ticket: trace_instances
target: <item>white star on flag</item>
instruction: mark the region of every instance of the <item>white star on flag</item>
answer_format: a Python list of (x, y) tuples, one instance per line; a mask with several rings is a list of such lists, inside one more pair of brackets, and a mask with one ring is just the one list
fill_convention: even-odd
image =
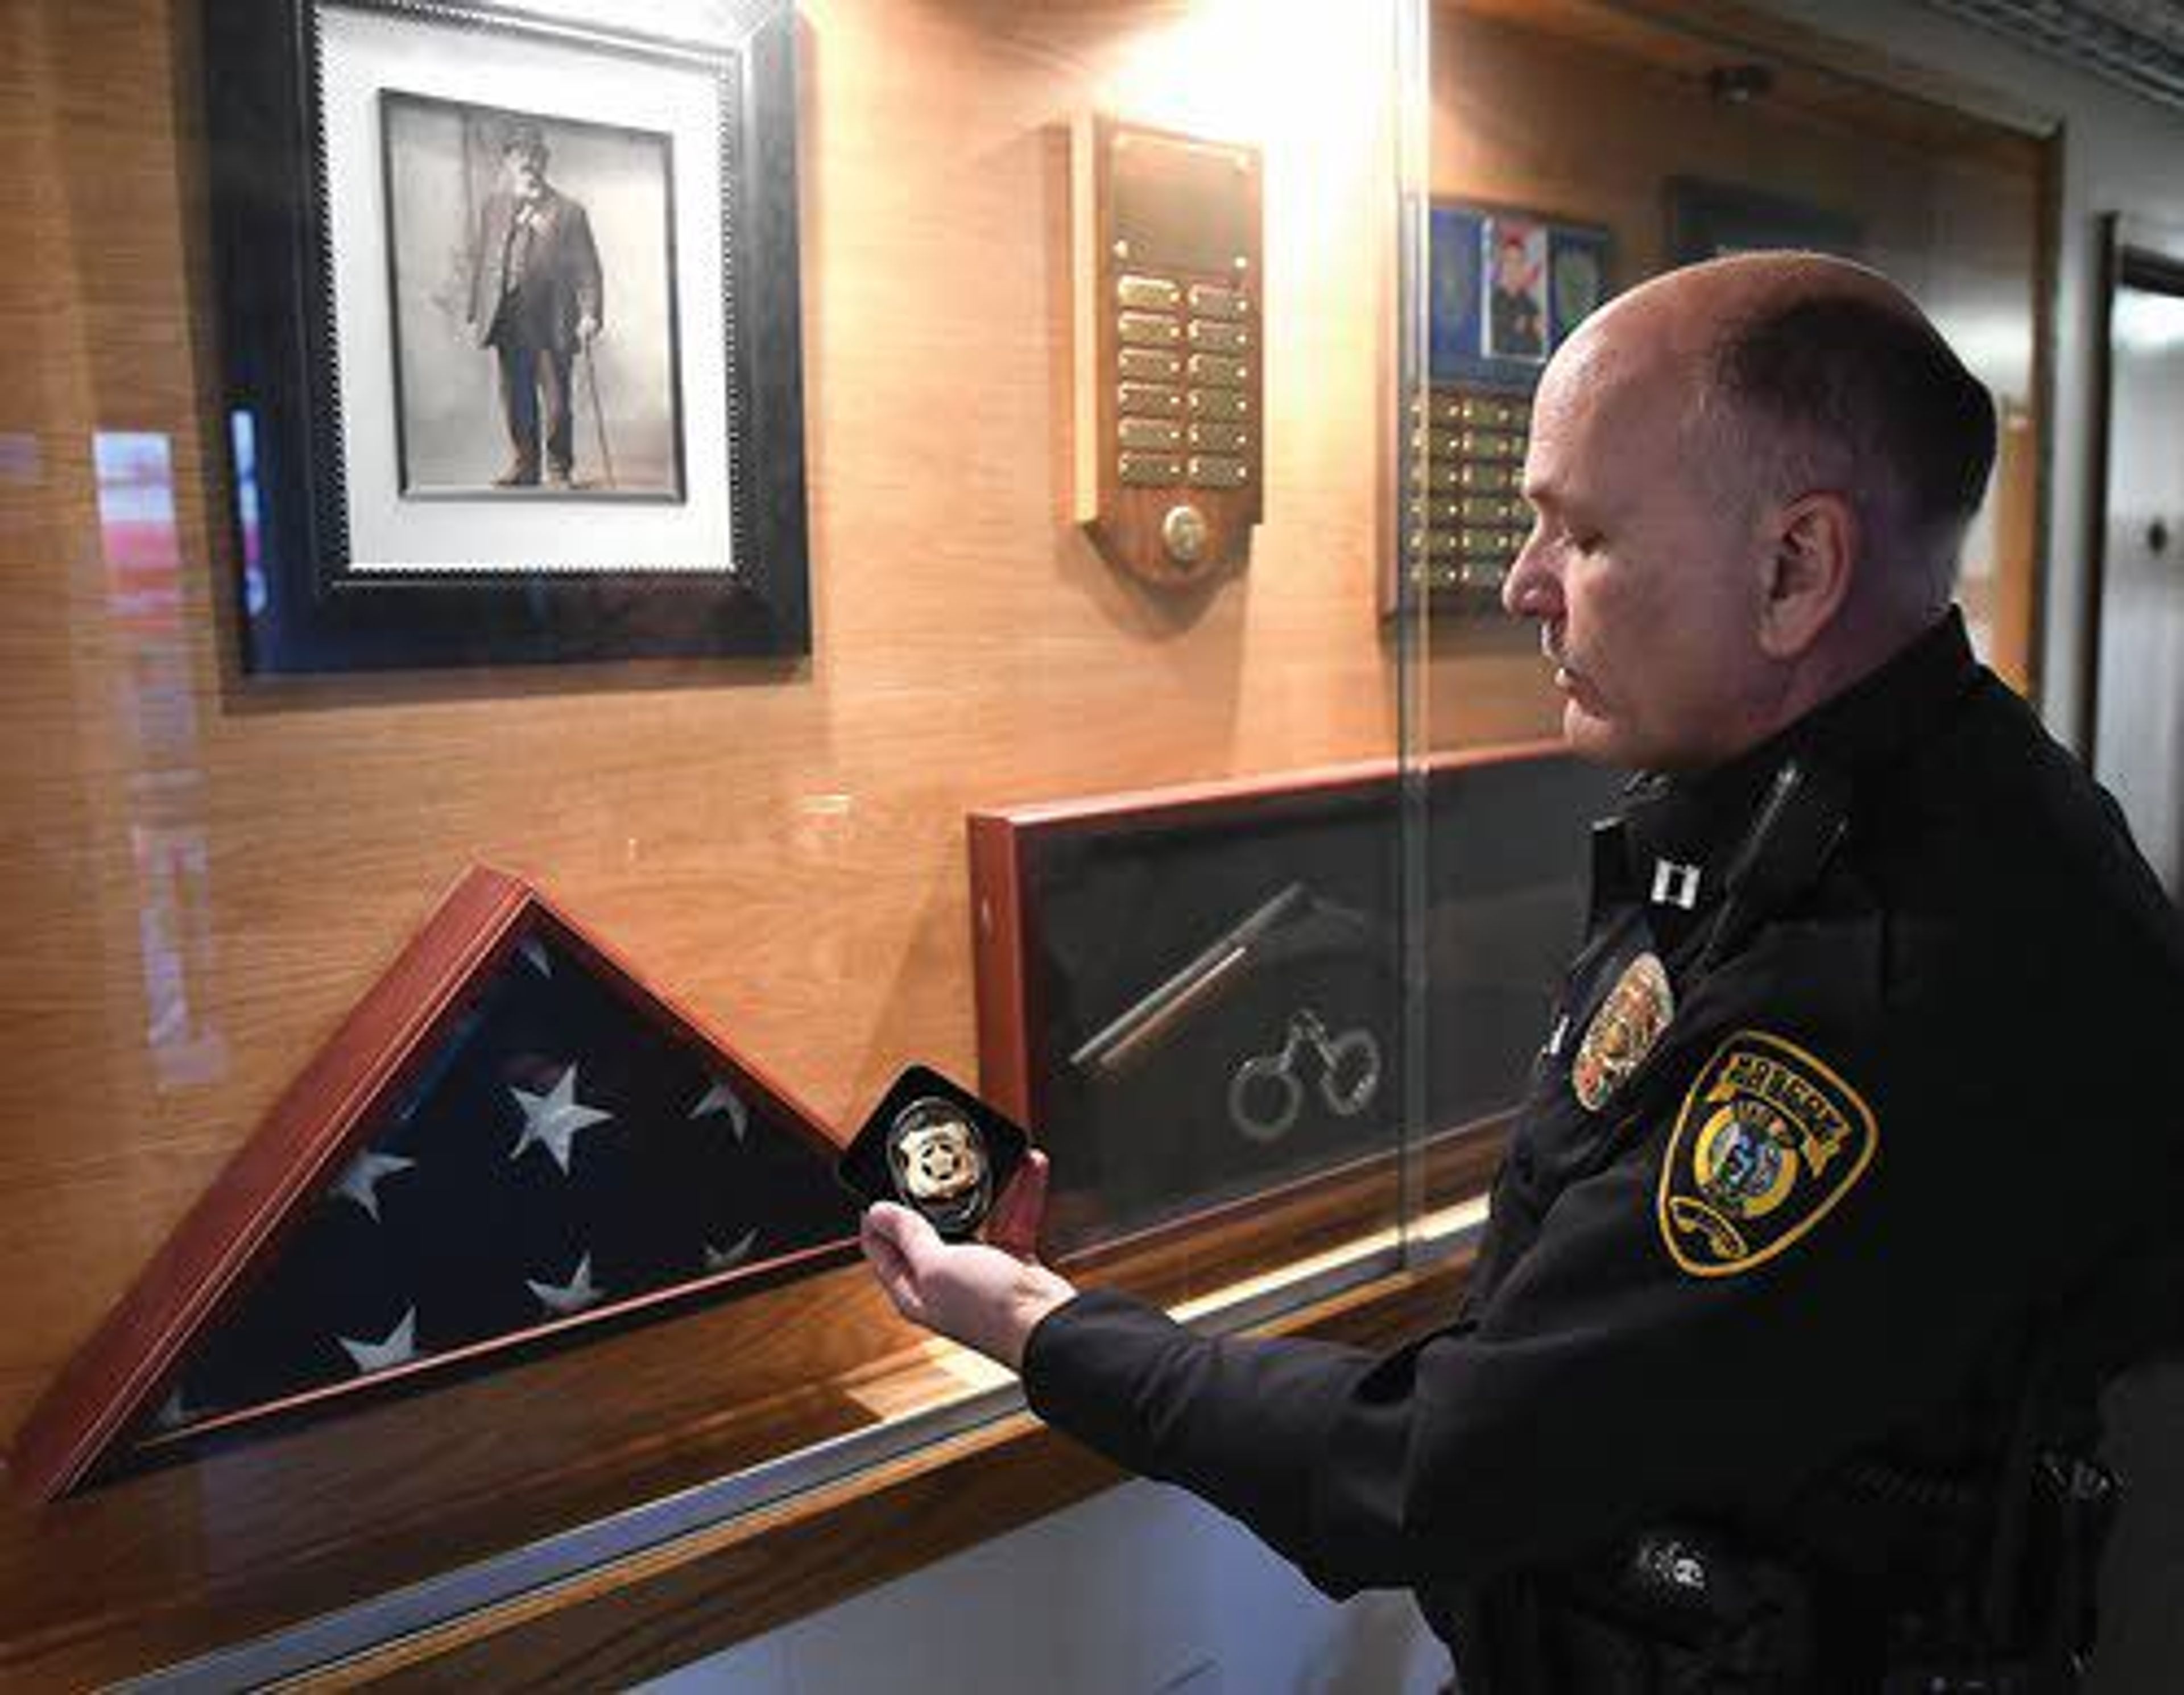
[(704, 1265), (707, 1273), (716, 1273), (728, 1268), (741, 1262), (749, 1252), (755, 1241), (756, 1230), (754, 1227), (726, 1251), (716, 1250), (708, 1243), (701, 1245)]
[(587, 1253), (582, 1257), (568, 1284), (557, 1285), (526, 1280), (526, 1286), (551, 1313), (562, 1315), (580, 1312), (599, 1302), (602, 1292), (592, 1283), (590, 1256)]
[(551, 979), (552, 973), (550, 956), (540, 939), (533, 935), (526, 937), (518, 945), (518, 950), (526, 962), (542, 976)]
[(745, 1139), (748, 1124), (748, 1111), (736, 1092), (725, 1082), (714, 1078), (707, 1092), (689, 1112), (688, 1118), (694, 1119), (723, 1111), (728, 1115), (732, 1131), (739, 1143)]
[(332, 1195), (353, 1201), (376, 1222), (380, 1220), (377, 1186), (386, 1177), (415, 1166), (415, 1160), (367, 1151), (354, 1159), (332, 1187)]
[(200, 1410), (188, 1402), (182, 1386), (177, 1383), (152, 1415), (152, 1426), (159, 1432), (176, 1430), (193, 1421)]
[(524, 1112), (526, 1120), (521, 1137), (509, 1157), (517, 1159), (533, 1144), (545, 1146), (566, 1174), (570, 1169), (571, 1140), (582, 1130), (612, 1118), (612, 1113), (583, 1106), (575, 1100), (578, 1067), (571, 1062), (548, 1093), (542, 1095), (511, 1087), (510, 1091)]
[(404, 1363), (417, 1356), (415, 1337), (415, 1311), (414, 1307), (406, 1311), (401, 1321), (383, 1341), (374, 1342), (342, 1337), (336, 1339), (354, 1360), (360, 1374), (367, 1374)]

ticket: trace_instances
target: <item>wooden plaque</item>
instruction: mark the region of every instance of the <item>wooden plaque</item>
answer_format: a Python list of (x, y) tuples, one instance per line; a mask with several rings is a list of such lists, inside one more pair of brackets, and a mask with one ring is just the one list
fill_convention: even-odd
[(1109, 560), (1150, 582), (1174, 585), (1206, 580), (1242, 561), (1251, 529), (1262, 516), (1265, 465), (1262, 154), (1251, 146), (1186, 136), (1088, 114), (1073, 136), (1077, 371), (1076, 516)]

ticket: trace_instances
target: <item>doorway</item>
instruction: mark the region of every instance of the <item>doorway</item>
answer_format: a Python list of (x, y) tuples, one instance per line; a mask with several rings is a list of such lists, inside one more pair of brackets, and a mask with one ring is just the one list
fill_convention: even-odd
[(2096, 777), (2119, 799), (2142, 850), (2175, 899), (2184, 894), (2184, 230), (2159, 231), (2135, 220), (2109, 220), (2104, 478), (2098, 526), (2092, 666), (2092, 761)]

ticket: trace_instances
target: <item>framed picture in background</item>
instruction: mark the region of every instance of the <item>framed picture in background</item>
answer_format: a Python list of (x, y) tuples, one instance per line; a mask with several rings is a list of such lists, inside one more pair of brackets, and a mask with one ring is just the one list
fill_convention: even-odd
[(1429, 208), (1428, 237), (1428, 376), (1434, 384), (1478, 381), (1524, 388), (1534, 385), (1549, 355), (1607, 295), (1610, 238), (1607, 230), (1529, 210), (1436, 199)]
[(1612, 292), (1608, 229), (1531, 209), (1436, 198), (1427, 211), (1424, 391), (1416, 400), (1403, 475), (1405, 511), (1399, 569), (1383, 575), (1383, 614), (1394, 616), (1413, 592), (1445, 611), (1500, 616), (1500, 588), (1531, 524), (1521, 492), (1534, 391), (1549, 357)]
[(484, 0), (209, 0), (203, 8), (213, 239), (241, 569), (239, 624), (246, 671), (285, 672), (703, 655), (791, 656), (809, 651), (795, 184), (793, 9), (788, 0), (731, 0), (690, 40), (521, 13)]

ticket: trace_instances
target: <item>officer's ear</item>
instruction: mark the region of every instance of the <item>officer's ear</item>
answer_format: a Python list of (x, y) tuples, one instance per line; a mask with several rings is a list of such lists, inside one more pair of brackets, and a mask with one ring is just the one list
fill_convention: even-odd
[(1788, 660), (1801, 657), (1834, 620), (1849, 592), (1860, 539), (1856, 514), (1847, 499), (1832, 491), (1816, 491), (1797, 497), (1780, 508), (1769, 529), (1769, 547), (1764, 563), (1759, 636), (1762, 650), (1774, 659)]

